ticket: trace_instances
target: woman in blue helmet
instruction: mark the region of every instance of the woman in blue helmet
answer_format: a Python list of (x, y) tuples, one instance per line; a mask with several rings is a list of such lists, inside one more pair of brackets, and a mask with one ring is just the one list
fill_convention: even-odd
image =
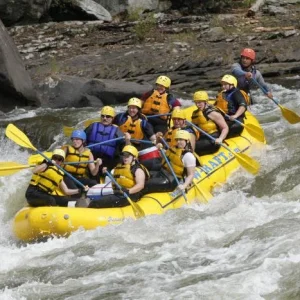
[[(96, 180), (89, 178), (89, 174), (96, 176), (99, 170), (99, 166), (102, 164), (102, 160), (99, 158), (94, 162), (94, 157), (92, 153), (89, 149), (85, 147), (86, 137), (86, 133), (82, 130), (74, 130), (71, 135), (72, 145), (66, 145), (62, 146), (62, 148), (66, 154), (65, 162), (78, 162), (78, 164), (65, 165), (64, 169), (71, 174), (83, 184), (90, 187), (95, 185), (98, 183)], [(71, 187), (75, 185), (74, 181), (73, 181), (67, 177), (65, 180), (68, 187)], [(87, 162), (91, 160), (93, 162)]]

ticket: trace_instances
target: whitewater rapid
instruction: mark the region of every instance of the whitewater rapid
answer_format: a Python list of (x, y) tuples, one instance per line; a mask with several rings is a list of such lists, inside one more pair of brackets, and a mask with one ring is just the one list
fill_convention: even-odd
[[(214, 197), (207, 205), (191, 205), (157, 216), (150, 216), (136, 221), (128, 220), (123, 224), (89, 231), (79, 230), (67, 238), (55, 238), (39, 243), (26, 244), (16, 241), (12, 232), (13, 215), (26, 204), (24, 194), (31, 175), (29, 170), (20, 171), (11, 176), (0, 177), (1, 196), (0, 209), (0, 299), (8, 300), (33, 299), (226, 299), (299, 299), (300, 229), (299, 177), (300, 173), (300, 145), (299, 134), (300, 124), (291, 125), (283, 118), (279, 109), (258, 91), (254, 94), (257, 102), (251, 109), (263, 125), (268, 145), (252, 149), (251, 156), (260, 162), (262, 171), (255, 177), (241, 168), (233, 174), (225, 185), (219, 186), (213, 191)], [(47, 130), (55, 117), (55, 132), (51, 139), (41, 140), (32, 136), (33, 141), (53, 147), (66, 141), (62, 133), (62, 125), (77, 125), (84, 113), (85, 119), (95, 117), (97, 113), (91, 110), (72, 111), (72, 116), (66, 119), (70, 111), (66, 110), (29, 111), (17, 110), (0, 120), (1, 128), (1, 161), (13, 161), (26, 164), (30, 151), (21, 148), (5, 137), (5, 127), (10, 122), (23, 126), (27, 125), (44, 124)], [(282, 104), (300, 114), (300, 91), (286, 89), (278, 85), (272, 85), (274, 94)], [(191, 100), (184, 100), (185, 105), (191, 105)]]

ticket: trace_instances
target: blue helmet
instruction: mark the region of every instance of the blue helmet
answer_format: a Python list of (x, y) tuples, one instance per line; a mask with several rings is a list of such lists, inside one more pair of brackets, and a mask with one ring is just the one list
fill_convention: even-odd
[(81, 130), (74, 130), (71, 135), (71, 139), (75, 138), (80, 139), (84, 141), (86, 141), (87, 137), (85, 131)]

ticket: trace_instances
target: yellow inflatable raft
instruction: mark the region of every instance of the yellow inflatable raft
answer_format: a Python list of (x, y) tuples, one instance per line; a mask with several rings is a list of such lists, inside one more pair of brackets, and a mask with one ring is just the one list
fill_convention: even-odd
[[(251, 168), (251, 158), (247, 159), (246, 153), (249, 153), (249, 149), (252, 144), (263, 144), (254, 138), (255, 134), (250, 134), (251, 130), (244, 130), (241, 136), (227, 140), (225, 145), (217, 152), (211, 155), (206, 155), (201, 157), (201, 168), (196, 168), (194, 183), (188, 190), (186, 194), (187, 202), (181, 193), (177, 190), (167, 193), (153, 193), (143, 196), (137, 203), (146, 215), (158, 214), (162, 214), (168, 210), (180, 208), (184, 205), (196, 202), (206, 203), (211, 197), (210, 193), (216, 184), (224, 183), (232, 172), (238, 169), (241, 165), (247, 168)], [(118, 208), (105, 208), (99, 209), (72, 207), (25, 207), (18, 212), (14, 218), (13, 227), (14, 232), (17, 238), (25, 242), (47, 237), (56, 236), (67, 236), (71, 233), (81, 228), (88, 230), (101, 226), (105, 226), (113, 224), (119, 224), (128, 218), (136, 219), (132, 206)], [(247, 112), (246, 125), (254, 126), (260, 130), (262, 130), (257, 120), (251, 113)], [(186, 109), (187, 114), (191, 115), (196, 106)]]

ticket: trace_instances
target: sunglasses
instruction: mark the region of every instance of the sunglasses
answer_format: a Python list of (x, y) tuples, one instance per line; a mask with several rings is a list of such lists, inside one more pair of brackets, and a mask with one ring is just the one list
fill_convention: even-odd
[(124, 158), (127, 158), (133, 155), (127, 152), (124, 152), (120, 155)]
[(105, 119), (114, 118), (112, 116), (108, 115), (101, 115), (102, 118), (107, 118)]
[(58, 155), (53, 155), (52, 157), (52, 161), (53, 160), (61, 162), (64, 161), (64, 158)]

